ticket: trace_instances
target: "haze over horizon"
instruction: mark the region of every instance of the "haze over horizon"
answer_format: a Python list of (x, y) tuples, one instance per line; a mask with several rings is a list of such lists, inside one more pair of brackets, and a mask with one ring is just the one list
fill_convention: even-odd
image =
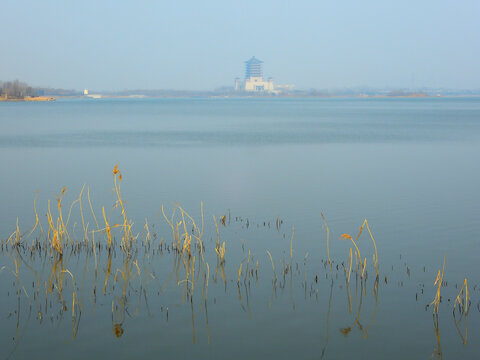
[(209, 90), (223, 86), (232, 86), (235, 77), (244, 77), (243, 62), (253, 55), (264, 61), (264, 76), (273, 77), (275, 82), (294, 84), (297, 89), (358, 87), (397, 88), (437, 87), (460, 89), (480, 89), (480, 2), (473, 0), (455, 2), (427, 0), (419, 2), (409, 0), (396, 3), (370, 0), (361, 2), (350, 0), (334, 2), (308, 0), (291, 3), (284, 1), (259, 1), (227, 2), (223, 1), (135, 2), (104, 1), (100, 2), (23, 1), (3, 0), (0, 18), (4, 29), (0, 41), (0, 80), (19, 79), (35, 86), (113, 91), (127, 89)]

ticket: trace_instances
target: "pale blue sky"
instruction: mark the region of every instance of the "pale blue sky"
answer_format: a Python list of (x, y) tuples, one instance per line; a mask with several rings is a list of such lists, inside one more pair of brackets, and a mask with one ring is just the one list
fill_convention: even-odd
[(273, 77), (277, 83), (293, 83), (299, 89), (366, 86), (375, 87), (417, 87), (480, 88), (480, 0), (409, 0), (397, 1), (379, 0), (231, 1), (187, 1), (183, 0), (169, 1), (40, 1), (2, 0), (0, 11), (0, 79), (9, 80), (17, 78), (34, 85), (80, 89), (113, 90), (146, 88), (151, 89), (211, 89), (224, 85), (232, 85), (236, 76), (243, 77), (243, 62), (253, 55), (264, 60), (264, 75)]

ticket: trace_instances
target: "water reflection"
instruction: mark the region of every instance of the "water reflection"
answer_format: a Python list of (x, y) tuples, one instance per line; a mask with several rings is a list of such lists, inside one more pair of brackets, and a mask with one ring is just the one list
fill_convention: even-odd
[[(356, 248), (355, 256), (350, 246), (347, 262), (338, 263), (330, 259), (323, 261), (323, 267), (309, 261), (308, 253), (299, 261), (294, 255), (293, 228), (289, 248), (280, 256), (275, 256), (267, 249), (262, 249), (263, 256), (257, 256), (249, 246), (259, 247), (256, 243), (242, 243), (243, 258), (239, 259), (223, 239), (227, 239), (232, 248), (234, 244), (224, 235), (232, 225), (230, 215), (220, 215), (221, 232), (214, 216), (216, 240), (208, 241), (205, 236), (203, 206), (199, 209), (201, 218), (198, 222), (178, 204), (173, 204), (171, 215), (167, 217), (162, 206), (165, 223), (171, 231), (171, 237), (162, 238), (146, 220), (142, 233), (134, 235), (131, 221), (126, 216), (126, 209), (120, 194), (120, 186), (115, 184), (117, 199), (110, 213), (103, 211), (104, 228), (98, 223), (87, 192), (91, 212), (89, 216), (81, 209), (83, 188), (78, 199), (70, 206), (67, 220), (63, 222), (61, 210), (63, 205), (60, 198), (57, 218), (48, 211), (48, 231), (42, 228), (37, 214), (34, 227), (22, 233), (18, 225), (10, 237), (1, 243), (1, 256), (11, 262), (0, 267), (0, 275), (11, 274), (13, 281), (11, 289), (15, 301), (8, 300), (7, 305), (16, 321), (14, 343), (7, 358), (14, 354), (33, 317), (40, 326), (48, 320), (55, 329), (63, 328), (62, 323), (71, 320), (71, 341), (82, 331), (81, 318), (110, 316), (112, 336), (119, 339), (129, 332), (129, 320), (145, 315), (149, 318), (160, 318), (169, 321), (169, 306), (174, 305), (177, 314), (188, 314), (192, 343), (196, 344), (204, 333), (208, 344), (211, 340), (210, 315), (218, 311), (216, 298), (222, 295), (230, 309), (240, 308), (250, 321), (274, 304), (288, 303), (283, 308), (296, 312), (296, 302), (302, 293), (305, 304), (322, 302), (324, 293), (320, 290), (323, 278), (327, 279), (328, 305), (325, 309), (325, 334), (320, 358), (326, 358), (333, 320), (343, 336), (351, 337), (357, 328), (365, 341), (375, 323), (380, 295), (380, 287), (376, 249), (370, 269), (378, 275), (368, 281), (367, 260), (362, 261), (357, 243), (352, 239)], [(454, 322), (463, 344), (467, 344), (467, 319), (470, 302), (465, 279), (465, 287), (461, 289), (453, 311)], [(79, 204), (78, 217), (83, 229), (80, 236), (75, 235), (75, 224), (70, 222), (74, 204)], [(442, 358), (437, 312), (434, 317), (434, 328), (437, 344), (432, 357)], [(344, 312), (331, 311), (335, 306), (335, 299), (343, 299), (348, 305)], [(282, 221), (277, 219), (276, 224), (270, 231), (279, 231)], [(174, 318), (177, 323), (184, 321), (181, 315)], [(209, 286), (213, 288), (213, 300), (209, 295)], [(333, 291), (345, 285), (345, 292)], [(210, 271), (210, 264), (216, 264), (215, 271)], [(97, 297), (97, 278), (101, 292)], [(96, 225), (89, 231), (89, 221)], [(119, 173), (114, 173), (115, 178), (121, 181)], [(255, 225), (247, 219), (243, 224)]]
[(439, 317), (437, 312), (433, 316), (433, 320), (434, 330), (436, 338), (437, 346), (435, 347), (431, 357), (435, 359), (439, 359), (439, 360), (443, 358), (443, 354), (441, 345), (440, 341), (439, 322)]
[[(374, 299), (374, 309), (369, 322), (365, 329), (361, 322), (360, 318), (362, 310), (363, 301), (366, 296), (366, 281), (360, 278), (360, 295), (358, 301), (358, 307), (355, 318), (353, 322), (350, 326), (339, 329), (344, 336), (348, 336), (352, 329), (356, 327), (360, 330), (364, 339), (368, 338), (368, 333), (370, 328), (374, 323), (378, 305), (378, 289), (379, 281), (377, 277), (373, 285), (372, 295)], [(350, 283), (347, 278), (346, 284), (348, 304), (349, 304), (349, 312), (352, 313), (352, 299), (350, 291)], [(356, 284), (359, 280), (356, 277)]]
[[(462, 340), (463, 345), (466, 345), (467, 341), (468, 329), (468, 314), (470, 309), (471, 301), (470, 297), (467, 282), (466, 278), (460, 291), (455, 300), (453, 311), (453, 318), (455, 326), (459, 335)], [(460, 329), (461, 324), (463, 319), (465, 324), (465, 329), (463, 333)]]
[(331, 309), (332, 302), (333, 288), (334, 283), (332, 277), (330, 284), (329, 300), (328, 305), (328, 309), (326, 319), (326, 329), (325, 344), (322, 349), (321, 358), (323, 359), (325, 355), (329, 340), (329, 325)]

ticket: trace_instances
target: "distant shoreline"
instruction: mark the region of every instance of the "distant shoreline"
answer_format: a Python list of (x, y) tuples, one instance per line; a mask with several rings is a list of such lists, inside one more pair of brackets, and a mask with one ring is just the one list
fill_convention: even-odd
[(261, 95), (231, 95), (233, 94), (217, 95), (208, 94), (202, 95), (178, 95), (174, 94), (168, 95), (160, 95), (156, 96), (140, 94), (132, 95), (97, 94), (93, 96), (73, 95), (43, 96), (19, 98), (10, 98), (0, 97), (0, 102), (49, 102), (66, 99), (86, 99), (95, 100), (118, 99), (173, 99), (177, 98), (190, 99), (197, 99), (202, 98), (207, 99), (316, 99), (340, 99), (344, 98), (357, 99), (407, 99), (426, 98), (430, 99), (437, 98), (479, 98), (479, 95), (446, 95), (416, 94), (394, 95), (385, 95), (381, 94), (371, 95), (362, 94), (348, 95), (294, 95), (290, 94), (288, 95), (274, 96), (265, 94)]
[(51, 101), (55, 101), (56, 99), (55, 97), (43, 96), (40, 96), (36, 97), (32, 97), (16, 98), (12, 98), (0, 97), (0, 102), (28, 102), (35, 101), (40, 102)]
[(223, 95), (219, 94), (204, 94), (194, 95), (190, 94), (150, 95), (140, 94), (130, 95), (96, 94), (92, 96), (82, 96), (84, 95), (74, 96), (70, 95), (66, 96), (59, 95), (55, 97), (58, 99), (88, 99), (92, 100), (119, 99), (164, 99), (187, 98), (232, 99), (311, 99), (318, 98), (322, 99), (345, 98), (370, 99), (398, 99), (429, 98), (461, 98), (480, 97), (480, 95), (442, 95), (438, 94), (434, 95), (428, 94), (416, 94), (394, 95), (384, 95), (380, 94), (372, 95), (361, 94), (349, 95), (308, 95), (304, 94), (300, 95), (289, 94), (281, 95), (270, 95), (266, 94), (250, 95), (237, 95), (227, 94)]

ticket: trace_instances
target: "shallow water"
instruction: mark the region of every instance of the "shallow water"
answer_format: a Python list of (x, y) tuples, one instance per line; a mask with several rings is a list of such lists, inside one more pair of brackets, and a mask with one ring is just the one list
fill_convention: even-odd
[[(48, 281), (55, 259), (49, 255), (30, 258), (29, 250), (7, 248), (0, 256), (0, 319), (0, 356), (13, 358), (65, 356), (76, 358), (110, 356), (125, 358), (134, 356), (263, 358), (267, 357), (338, 358), (351, 357), (428, 359), (438, 347), (437, 330), (443, 358), (470, 359), (479, 351), (480, 314), (477, 264), (480, 228), (479, 211), (480, 99), (429, 99), (242, 99), (72, 100), (49, 103), (0, 103), (0, 190), (0, 238), (5, 240), (15, 231), (17, 218), (22, 233), (35, 223), (33, 200), (38, 189), (37, 207), (42, 225), (46, 227), (47, 199), (56, 204), (55, 198), (66, 185), (65, 208), (76, 199), (84, 183), (88, 184), (97, 217), (103, 204), (108, 212), (114, 203), (112, 168), (118, 163), (123, 176), (122, 193), (136, 233), (141, 233), (146, 219), (155, 226), (156, 240), (147, 250), (139, 243), (135, 258), (124, 258), (118, 244), (112, 262), (112, 274), (108, 275), (108, 251), (99, 252), (96, 279), (93, 253), (85, 251), (62, 256), (63, 266), (75, 276), (81, 308), (72, 323), (71, 304), (73, 286), (67, 274), (63, 304), (56, 289), (48, 294), (45, 308), (44, 282)], [(191, 300), (182, 280), (186, 274), (183, 264), (177, 279), (174, 253), (158, 253), (159, 242), (172, 243), (171, 232), (159, 211), (163, 203), (170, 209), (177, 201), (198, 221), (203, 200), (205, 217), (205, 261), (210, 267), (207, 302), (202, 294), (206, 284), (197, 281)], [(376, 286), (370, 238), (364, 233), (358, 243), (363, 257), (367, 258), (367, 279), (363, 282), (356, 273), (347, 287), (342, 263), (347, 260), (350, 243), (338, 239), (343, 232), (355, 236), (366, 217), (377, 243), (380, 273)], [(457, 330), (452, 314), (453, 302), (465, 277), (468, 281), (471, 299), (466, 346), (464, 319)], [(220, 240), (226, 242), (225, 283), (217, 272), (216, 233), (212, 218), (230, 214), (230, 221), (220, 228)], [(445, 279), (437, 329), (429, 305), (435, 295), (433, 282), (446, 254)], [(113, 273), (137, 260), (141, 271), (133, 269), (128, 296), (122, 294), (120, 276)], [(246, 269), (249, 249), (252, 255), (250, 267), (258, 260), (258, 273), (237, 283), (239, 263)], [(330, 230), (330, 255), (334, 263), (331, 273), (327, 264), (326, 233), (320, 214), (324, 214)], [(290, 260), (290, 236), (294, 225), (292, 271), (279, 275)], [(73, 211), (72, 222), (77, 221), (77, 238), (81, 234), (79, 212)], [(271, 252), (276, 269), (276, 284), (267, 250)], [(119, 339), (115, 335), (115, 323), (125, 331)], [(205, 277), (206, 266), (199, 267), (197, 275)], [(15, 261), (19, 262), (19, 277), (15, 277)], [(97, 237), (105, 245), (105, 233)], [(39, 283), (42, 291), (33, 299)], [(109, 279), (103, 295), (105, 276)], [(277, 229), (276, 218), (283, 221)], [(111, 216), (118, 221), (118, 211)]]

